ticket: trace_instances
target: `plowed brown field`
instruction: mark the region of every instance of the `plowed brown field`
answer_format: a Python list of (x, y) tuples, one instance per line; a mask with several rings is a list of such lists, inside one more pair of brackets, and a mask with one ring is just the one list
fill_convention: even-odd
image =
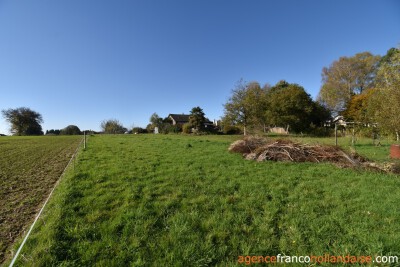
[(39, 137), (0, 137), (0, 265), (6, 258), (12, 255), (11, 251), (7, 251), (12, 243), (27, 230), (30, 224), (59, 177), (68, 163), (82, 138), (79, 136), (43, 136)]

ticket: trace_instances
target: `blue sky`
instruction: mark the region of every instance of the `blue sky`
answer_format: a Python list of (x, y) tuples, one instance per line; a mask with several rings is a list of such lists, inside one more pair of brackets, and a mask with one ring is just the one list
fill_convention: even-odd
[[(359, 52), (367, 51), (382, 55), (390, 48), (400, 45), (400, 1), (381, 0), (371, 1), (337, 0), (333, 1), (271, 0), (158, 0), (65, 0), (61, 1), (41, 0), (0, 0), (0, 109), (26, 106), (42, 114), (44, 119), (43, 129), (59, 129), (73, 123), (81, 128), (98, 130), (101, 120), (112, 118), (120, 120), (126, 127), (137, 126), (145, 127), (152, 113), (156, 112), (163, 117), (171, 113), (188, 113), (193, 106), (201, 106), (211, 121), (223, 115), (223, 105), (227, 100), (236, 81), (242, 78), (247, 81), (274, 84), (282, 79), (302, 85), (313, 98), (317, 97), (321, 84), (321, 69), (342, 56), (351, 56)], [(0, 117), (0, 133), (8, 133), (8, 124)]]

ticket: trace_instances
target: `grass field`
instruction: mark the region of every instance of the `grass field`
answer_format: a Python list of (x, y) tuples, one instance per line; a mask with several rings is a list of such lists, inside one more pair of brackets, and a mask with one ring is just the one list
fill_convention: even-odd
[(65, 167), (81, 139), (81, 137), (0, 137), (0, 243), (0, 264), (4, 261), (7, 249), (14, 240), (19, 237), (38, 211), (39, 205), (47, 196), (49, 192)]
[[(326, 253), (333, 255), (400, 255), (400, 190), (399, 176), (359, 170), (340, 169), (328, 164), (265, 162), (244, 161), (239, 154), (232, 154), (227, 151), (229, 144), (237, 137), (217, 136), (131, 135), (91, 136), (87, 151), (81, 151), (74, 169), (70, 169), (60, 184), (17, 262), (21, 266), (29, 265), (42, 266), (235, 266), (240, 255), (322, 255)], [(359, 152), (376, 159), (383, 159), (388, 153), (388, 145), (372, 150), (365, 141), (356, 147)], [(324, 139), (302, 139), (308, 142), (329, 142)]]

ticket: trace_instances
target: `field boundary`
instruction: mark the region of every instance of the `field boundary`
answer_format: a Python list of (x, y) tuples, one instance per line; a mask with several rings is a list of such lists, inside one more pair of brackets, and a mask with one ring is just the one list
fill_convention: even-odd
[(65, 173), (68, 168), (71, 164), (74, 159), (75, 159), (76, 155), (81, 147), (82, 144), (84, 140), (84, 138), (82, 138), (73, 154), (70, 159), (68, 163), (59, 177), (51, 191), (43, 204), (42, 208), (39, 211), (34, 220), (17, 251), (12, 260), (9, 266), (10, 267), (12, 267), (15, 263), (27, 240), (37, 221), (41, 215), (45, 207), (52, 195), (56, 187), (57, 187)]

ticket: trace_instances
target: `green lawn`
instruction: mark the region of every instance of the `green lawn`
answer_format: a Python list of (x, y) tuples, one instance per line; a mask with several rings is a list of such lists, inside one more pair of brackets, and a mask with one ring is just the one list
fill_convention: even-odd
[[(238, 265), (238, 257), (242, 255), (325, 255), (400, 255), (400, 181), (398, 176), (358, 170), (340, 169), (328, 164), (265, 162), (245, 161), (239, 154), (232, 154), (227, 151), (229, 144), (237, 137), (217, 136), (143, 135), (105, 135), (90, 137), (87, 150), (80, 153), (75, 166), (63, 179), (28, 241), (18, 261), (18, 265), (53, 266), (225, 266)], [(356, 149), (380, 159), (389, 151), (387, 146), (382, 148), (382, 152), (376, 153), (364, 143)], [(318, 139), (325, 143), (329, 139)]]

